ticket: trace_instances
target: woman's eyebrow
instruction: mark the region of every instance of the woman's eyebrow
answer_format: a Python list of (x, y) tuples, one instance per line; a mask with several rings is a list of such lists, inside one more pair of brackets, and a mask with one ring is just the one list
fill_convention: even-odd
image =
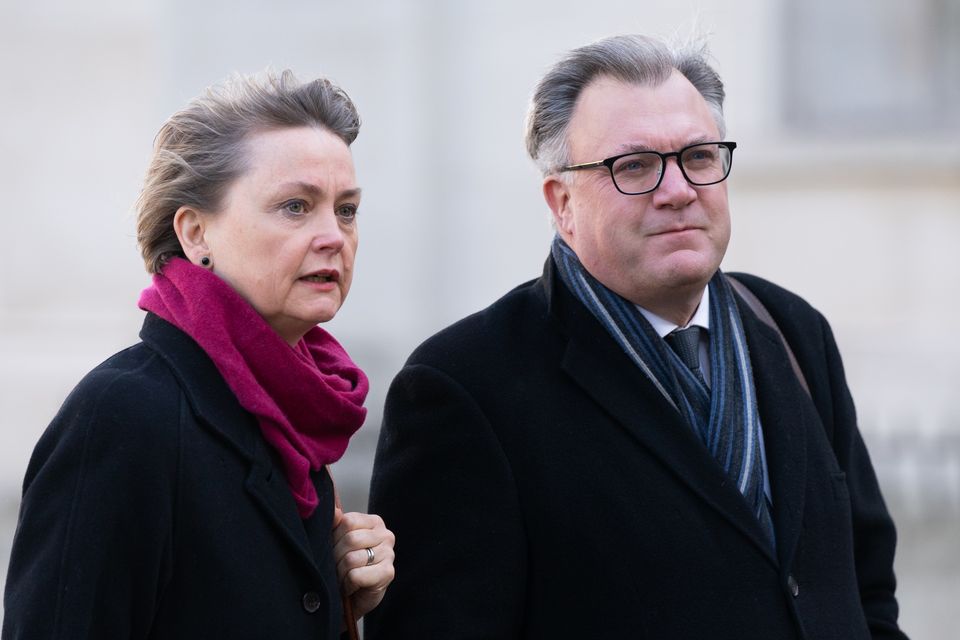
[[(297, 192), (305, 192), (312, 196), (317, 197), (324, 195), (324, 190), (318, 186), (309, 182), (299, 181), (293, 181), (291, 182), (283, 183), (276, 188), (276, 193), (283, 193), (292, 191)], [(355, 198), (361, 195), (361, 188), (357, 187), (344, 190), (337, 194), (338, 199), (349, 198)]]

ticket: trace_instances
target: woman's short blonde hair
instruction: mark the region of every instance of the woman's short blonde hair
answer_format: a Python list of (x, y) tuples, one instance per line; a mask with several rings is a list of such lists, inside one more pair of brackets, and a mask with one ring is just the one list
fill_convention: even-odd
[(171, 257), (184, 255), (173, 226), (174, 215), (181, 206), (189, 206), (206, 213), (216, 213), (230, 184), (247, 169), (245, 143), (248, 136), (257, 131), (301, 126), (320, 127), (339, 137), (349, 147), (359, 133), (360, 119), (354, 104), (344, 91), (325, 78), (301, 84), (290, 71), (279, 73), (266, 72), (252, 76), (234, 76), (223, 83), (210, 88), (165, 122), (156, 136), (153, 153), (137, 205), (137, 241), (148, 272), (157, 273)]

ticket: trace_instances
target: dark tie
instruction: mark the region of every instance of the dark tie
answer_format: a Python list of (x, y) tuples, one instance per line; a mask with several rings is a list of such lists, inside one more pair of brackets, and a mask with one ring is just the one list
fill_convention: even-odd
[(697, 326), (692, 325), (684, 329), (677, 329), (668, 334), (665, 338), (668, 343), (686, 365), (697, 377), (704, 386), (707, 386), (703, 375), (701, 369), (699, 357), (699, 343), (701, 328)]

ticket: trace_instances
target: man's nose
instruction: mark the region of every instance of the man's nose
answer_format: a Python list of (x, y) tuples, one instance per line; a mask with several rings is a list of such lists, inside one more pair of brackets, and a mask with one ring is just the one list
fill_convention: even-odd
[(665, 162), (663, 170), (664, 174), (660, 184), (653, 194), (653, 202), (655, 206), (660, 207), (680, 208), (689, 204), (697, 198), (697, 192), (689, 183), (684, 176), (676, 158), (668, 158)]

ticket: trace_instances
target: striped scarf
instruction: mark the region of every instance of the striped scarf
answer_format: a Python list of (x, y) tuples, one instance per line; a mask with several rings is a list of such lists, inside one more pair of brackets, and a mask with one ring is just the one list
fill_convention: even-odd
[(551, 252), (562, 280), (573, 294), (585, 305), (666, 400), (681, 414), (728, 476), (734, 481), (760, 523), (770, 542), (774, 544), (773, 524), (764, 490), (764, 472), (761, 455), (760, 425), (752, 373), (743, 327), (730, 285), (719, 270), (710, 281), (710, 361), (712, 385), (709, 390), (655, 331), (635, 305), (607, 288), (588, 273), (574, 252), (558, 235), (553, 241)]

